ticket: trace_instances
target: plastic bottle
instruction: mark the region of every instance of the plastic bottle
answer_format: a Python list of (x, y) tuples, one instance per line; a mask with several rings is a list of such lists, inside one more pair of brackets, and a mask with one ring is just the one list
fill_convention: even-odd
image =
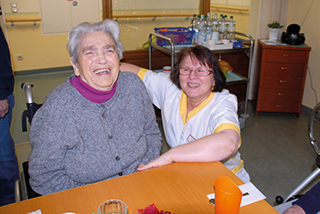
[(212, 23), (211, 30), (212, 34), (211, 36), (211, 40), (219, 41), (219, 20), (217, 16), (218, 15), (214, 13), (213, 15), (212, 13)]
[[(195, 32), (197, 15), (195, 14), (193, 14), (193, 17), (190, 21), (190, 26), (188, 28), (189, 31), (191, 31)], [(192, 38), (192, 42), (193, 44), (194, 37)]]
[(212, 21), (210, 17), (210, 13), (207, 14), (207, 18), (206, 33), (206, 41), (211, 40), (212, 38)]
[(205, 19), (204, 21), (205, 16), (202, 14), (201, 13), (200, 18), (198, 22), (198, 24), (197, 28), (198, 26), (197, 40), (196, 44), (201, 45), (206, 41), (205, 35), (206, 37), (205, 28)]
[(198, 45), (202, 45), (204, 44), (202, 43), (206, 41), (205, 35), (206, 37), (205, 29), (205, 25), (204, 16), (205, 15), (201, 14), (200, 19), (198, 23), (198, 27), (197, 42)]
[(225, 30), (223, 35), (223, 39), (229, 39), (228, 31), (229, 29), (229, 24), (230, 22), (227, 15), (224, 15), (225, 25)]
[(224, 17), (222, 14), (220, 15), (222, 15), (219, 23), (220, 36), (220, 40), (227, 39), (227, 30), (225, 25), (226, 21), (225, 15)]
[(200, 22), (200, 16), (199, 14), (195, 20), (194, 25), (194, 30), (195, 32), (193, 36), (193, 40), (192, 42), (193, 44), (197, 44), (198, 42), (197, 43), (198, 35), (198, 29)]
[(190, 22), (192, 28), (195, 29), (196, 27), (197, 15), (195, 14), (193, 14), (193, 17)]
[(233, 16), (230, 16), (229, 25), (228, 31), (229, 35), (229, 39), (232, 41), (235, 41), (235, 36), (236, 22), (233, 18)]
[(207, 15), (204, 15), (202, 22), (203, 20), (203, 25), (206, 29), (206, 27), (208, 23), (208, 19)]

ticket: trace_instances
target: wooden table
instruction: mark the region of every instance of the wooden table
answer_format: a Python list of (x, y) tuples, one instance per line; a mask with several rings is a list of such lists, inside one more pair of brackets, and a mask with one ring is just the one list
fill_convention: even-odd
[[(182, 214), (209, 213), (214, 213), (214, 206), (210, 204), (206, 195), (213, 192), (213, 186), (215, 179), (222, 175), (228, 176), (239, 185), (244, 183), (219, 162), (212, 162), (210, 163), (177, 163), (113, 179), (48, 195), (8, 205), (0, 208), (0, 214), (25, 214), (40, 209), (43, 214), (50, 214), (48, 213), (60, 214), (66, 212), (73, 212), (79, 214), (90, 214), (96, 211), (99, 204), (108, 199), (119, 199), (124, 201), (128, 207), (128, 214), (136, 214), (139, 208), (144, 208), (153, 203), (161, 210), (169, 211), (173, 214), (182, 213)], [(278, 213), (264, 200), (240, 208), (240, 214), (248, 214), (253, 213), (266, 214)]]

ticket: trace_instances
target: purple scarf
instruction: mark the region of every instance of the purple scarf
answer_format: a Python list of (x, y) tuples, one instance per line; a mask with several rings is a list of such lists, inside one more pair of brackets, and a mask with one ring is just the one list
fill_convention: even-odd
[(115, 93), (117, 85), (117, 81), (113, 86), (113, 88), (109, 91), (100, 91), (93, 88), (83, 81), (81, 79), (79, 76), (76, 76), (70, 80), (71, 85), (73, 85), (82, 96), (91, 101), (95, 103), (103, 103), (111, 99)]

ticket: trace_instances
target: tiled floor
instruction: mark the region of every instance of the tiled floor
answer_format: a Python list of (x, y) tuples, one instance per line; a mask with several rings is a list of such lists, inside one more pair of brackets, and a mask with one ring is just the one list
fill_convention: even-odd
[[(275, 196), (279, 195), (286, 196), (305, 178), (316, 168), (315, 159), (316, 155), (309, 142), (308, 135), (307, 126), (309, 115), (307, 112), (302, 112), (299, 119), (295, 114), (271, 113), (260, 113), (255, 117), (252, 105), (249, 102), (248, 109), (249, 117), (246, 122), (246, 126), (242, 131), (242, 144), (240, 151), (243, 159), (245, 163), (245, 167), (251, 177), (251, 181), (265, 194), (267, 202), (273, 205)], [(48, 78), (46, 75), (41, 77), (37, 76), (33, 78), (27, 77), (28, 81), (32, 81), (37, 87), (37, 102), (43, 102), (40, 97), (44, 98), (54, 85), (59, 84), (69, 75), (63, 73), (53, 78)], [(27, 159), (30, 151), (30, 146), (27, 142), (16, 144), (16, 150), (20, 164)], [(24, 94), (20, 92), (16, 94), (16, 99), (25, 101)], [(19, 76), (17, 85), (22, 83), (23, 79)], [(320, 180), (319, 176), (311, 185)], [(20, 114), (16, 120), (20, 123)]]
[(25, 143), (16, 144), (16, 154), (18, 159), (20, 174), (22, 170), (22, 163), (28, 160), (28, 157), (31, 150), (31, 147), (29, 143), (27, 142), (23, 142)]

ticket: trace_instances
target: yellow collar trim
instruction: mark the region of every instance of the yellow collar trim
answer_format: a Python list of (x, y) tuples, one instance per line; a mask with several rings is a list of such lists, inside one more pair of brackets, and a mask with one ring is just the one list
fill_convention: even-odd
[(205, 100), (198, 106), (191, 111), (190, 111), (188, 115), (187, 114), (187, 96), (182, 90), (181, 94), (180, 103), (180, 113), (182, 120), (184, 124), (195, 115), (210, 102), (214, 95), (214, 92), (211, 92), (208, 98)]
[(149, 69), (141, 68), (138, 72), (138, 74), (137, 74), (141, 80), (143, 80), (145, 75), (148, 70)]

